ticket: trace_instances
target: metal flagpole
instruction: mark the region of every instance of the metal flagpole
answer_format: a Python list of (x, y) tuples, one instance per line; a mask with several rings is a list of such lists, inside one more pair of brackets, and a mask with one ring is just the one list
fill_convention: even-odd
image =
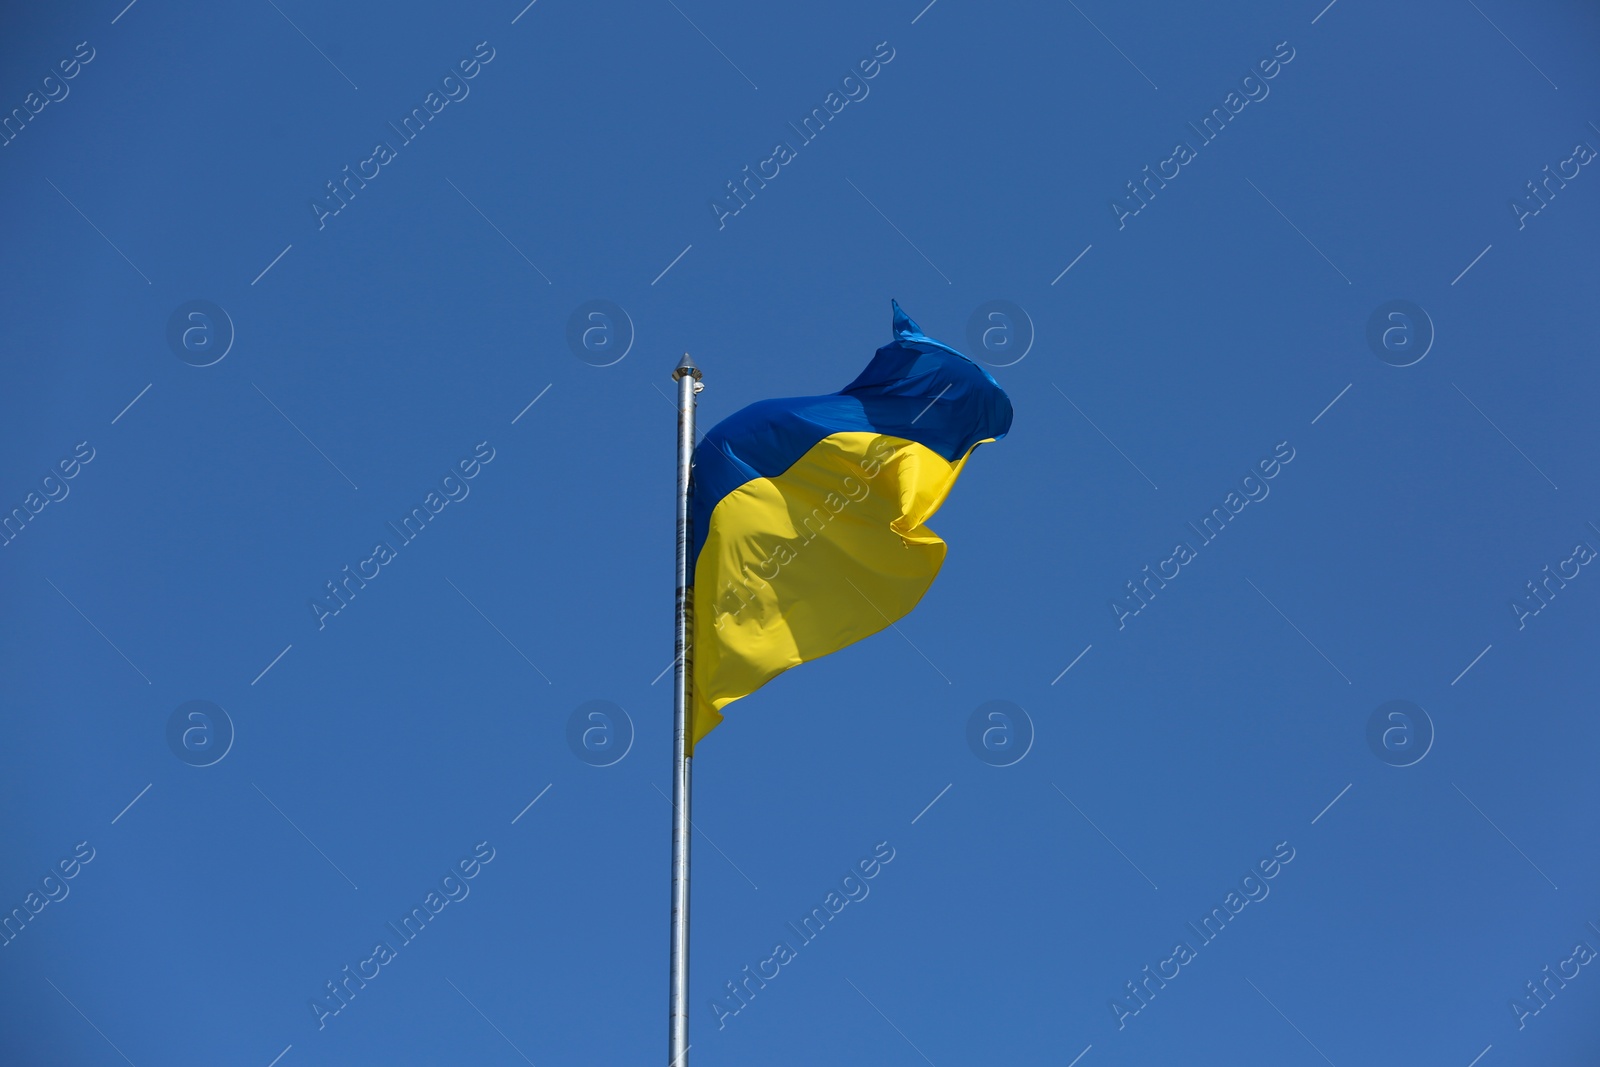
[(677, 450), (674, 747), (669, 1022), (669, 1067), (686, 1067), (688, 1046), (689, 877), (691, 832), (690, 799), (689, 713), (692, 679), (692, 600), (688, 577), (691, 536), (690, 484), (692, 455), (695, 443), (695, 397), (701, 388), (701, 372), (686, 352), (671, 375), (678, 385), (678, 441)]

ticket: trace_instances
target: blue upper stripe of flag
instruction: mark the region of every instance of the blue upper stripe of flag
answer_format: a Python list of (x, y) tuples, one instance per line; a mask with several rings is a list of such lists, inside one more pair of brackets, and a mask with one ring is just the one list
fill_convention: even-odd
[(872, 361), (856, 380), (836, 394), (768, 400), (747, 406), (710, 429), (694, 452), (692, 565), (704, 543), (713, 509), (726, 495), (752, 479), (780, 476), (822, 439), (839, 432), (874, 432), (918, 442), (954, 463), (980, 441), (1002, 438), (1010, 428), (1013, 410), (1008, 397), (986, 370), (954, 349), (924, 335), (918, 325), (893, 302), (895, 341), (878, 349)]

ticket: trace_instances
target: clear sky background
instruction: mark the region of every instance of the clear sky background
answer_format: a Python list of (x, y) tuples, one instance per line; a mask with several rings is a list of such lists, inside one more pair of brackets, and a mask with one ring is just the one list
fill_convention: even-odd
[[(901, 626), (783, 677), (733, 709), (696, 758), (691, 1062), (698, 1064), (1581, 1064), (1600, 1050), (1600, 973), (1575, 946), (1600, 947), (1595, 694), (1600, 503), (1594, 434), (1597, 221), (1600, 14), (1582, 2), (980, 4), (954, 0), (759, 6), (704, 0), (373, 5), (116, 0), (11, 10), (0, 38), (0, 108), (22, 108), (0, 150), (4, 252), (0, 507), (33, 513), (1, 550), (3, 911), (39, 909), (0, 950), (0, 1036), (7, 1064), (660, 1064), (666, 1036), (674, 425), (669, 369), (685, 349), (704, 367), (703, 428), (755, 399), (836, 391), (889, 339), (892, 296), (934, 337), (985, 358), (1017, 409), (1011, 436), (981, 449), (933, 526), (951, 545), (943, 575)], [(494, 857), (334, 1015), (311, 1006), (479, 845)], [(809, 945), (789, 930), (883, 842), (894, 855)], [(721, 228), (711, 202), (783, 140), (795, 155)], [(319, 620), (310, 603), (387, 540), (397, 552), (342, 609)], [(797, 952), (735, 1015), (712, 1003), (784, 940)], [(611, 702), (611, 749), (571, 744), (568, 728), (587, 701)], [(1179, 570), (1135, 616), (1111, 607), (1145, 566)], [(1111, 206), (1146, 166), (1178, 171), (1136, 214)], [(434, 492), (454, 499), (407, 545), (389, 527)], [(809, 144), (790, 127), (836, 91), (856, 95)], [(969, 744), (972, 716), (992, 700), (1015, 705), (997, 734)], [(440, 110), (408, 144), (391, 127), (437, 91)], [(1209, 144), (1190, 128), (1236, 93), (1239, 112)], [(1014, 309), (983, 346), (968, 325), (991, 300)], [(1187, 526), (1254, 494), (1209, 545)], [(324, 189), (348, 167), (378, 172), (340, 206)], [(1187, 925), (1254, 894), (1209, 944)], [(1541, 1005), (1525, 989), (1546, 966), (1572, 976)], [(1116, 1009), (1146, 967), (1176, 976)], [(589, 301), (610, 301), (609, 319), (570, 321)]]

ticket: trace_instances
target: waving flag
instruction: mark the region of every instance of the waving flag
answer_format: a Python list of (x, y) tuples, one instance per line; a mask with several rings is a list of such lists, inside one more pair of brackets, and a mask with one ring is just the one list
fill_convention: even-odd
[(916, 606), (942, 566), (947, 545), (925, 525), (942, 503), (976, 445), (1005, 436), (1013, 417), (1009, 399), (986, 370), (953, 349), (931, 339), (894, 303), (893, 342), (880, 348), (861, 376), (837, 394), (756, 402), (709, 430), (693, 454), (691, 577), (693, 612), (691, 745), (722, 721), (721, 709), (790, 668), (826, 655), (888, 627)]

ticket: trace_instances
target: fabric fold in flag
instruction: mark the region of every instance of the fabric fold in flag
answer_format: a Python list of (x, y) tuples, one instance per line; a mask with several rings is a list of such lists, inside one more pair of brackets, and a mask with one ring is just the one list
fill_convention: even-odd
[(693, 472), (693, 541), (690, 554), (693, 621), (691, 745), (722, 721), (722, 709), (793, 666), (825, 656), (890, 626), (917, 605), (942, 566), (947, 546), (925, 523), (939, 509), (976, 445), (1003, 437), (1012, 425), (1012, 403), (987, 371), (954, 349), (931, 339), (894, 303), (893, 342), (880, 348), (861, 376), (837, 394), (761, 401), (733, 414), (710, 430), (695, 450)]

